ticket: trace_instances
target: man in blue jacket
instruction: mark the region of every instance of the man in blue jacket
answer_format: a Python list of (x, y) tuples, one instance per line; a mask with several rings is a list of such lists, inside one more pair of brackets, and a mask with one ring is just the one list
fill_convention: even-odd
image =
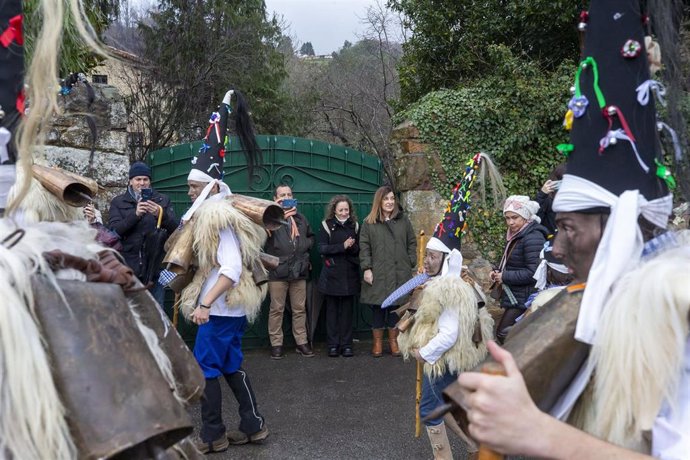
[[(109, 212), (109, 227), (121, 237), (123, 248), (121, 252), (127, 264), (140, 279), (143, 274), (144, 262), (142, 258), (142, 247), (146, 234), (156, 229), (159, 209), (162, 209), (163, 215), (161, 226), (170, 234), (177, 228), (179, 221), (175, 215), (169, 197), (151, 189), (151, 169), (144, 162), (136, 162), (131, 165), (129, 172), (129, 184), (126, 191), (112, 200)], [(163, 286), (158, 283), (156, 275), (151, 292), (159, 303), (163, 303)], [(142, 190), (150, 190), (151, 195), (142, 197)]]

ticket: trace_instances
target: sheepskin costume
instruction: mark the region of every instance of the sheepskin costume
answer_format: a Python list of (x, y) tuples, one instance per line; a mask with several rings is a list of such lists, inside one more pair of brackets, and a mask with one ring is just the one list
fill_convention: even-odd
[[(96, 233), (86, 222), (64, 223), (41, 222), (23, 226), (24, 236), (9, 249), (13, 238), (0, 246), (0, 275), (7, 283), (0, 283), (0, 295), (4, 300), (0, 313), (0, 408), (0, 451), (12, 458), (43, 458), (70, 459), (78, 457), (68, 425), (68, 414), (61, 400), (61, 396), (52, 376), (51, 353), (46, 348), (41, 325), (34, 314), (35, 300), (31, 284), (31, 277), (39, 274), (54, 284), (55, 289), (60, 292), (57, 279), (86, 280), (83, 273), (73, 269), (60, 270), (54, 273), (47, 264), (42, 254), (56, 249), (86, 259), (98, 259), (97, 253), (105, 249), (93, 240)], [(138, 312), (144, 305), (129, 304), (138, 328), (169, 387), (179, 402), (185, 402), (179, 393), (169, 358), (162, 348), (155, 332), (143, 323)], [(0, 218), (0, 240), (4, 240), (17, 229), (15, 221)], [(69, 309), (68, 298), (65, 303), (54, 307)]]
[(649, 454), (650, 448), (645, 433), (650, 431), (665, 402), (675, 401), (684, 357), (684, 351), (690, 328), (690, 290), (687, 283), (690, 272), (690, 242), (687, 231), (678, 237), (686, 242), (680, 247), (668, 250), (630, 272), (620, 281), (601, 317), (598, 335), (589, 359), (595, 370), (593, 379), (579, 401), (571, 420), (577, 426), (594, 435), (615, 444)]
[(226, 199), (210, 200), (203, 203), (194, 214), (194, 233), (193, 250), (198, 268), (191, 283), (182, 291), (180, 309), (188, 319), (198, 304), (201, 289), (212, 268), (218, 266), (216, 254), (218, 249), (220, 231), (229, 227), (233, 229), (239, 241), (243, 268), (238, 285), (229, 290), (226, 296), (226, 303), (229, 308), (243, 307), (249, 322), (253, 322), (258, 315), (262, 303), (267, 293), (267, 285), (257, 286), (252, 276), (252, 264), (257, 260), (266, 238), (265, 230), (239, 211)]
[[(483, 360), (487, 353), (486, 343), (493, 335), (494, 322), (486, 308), (477, 308), (477, 299), (472, 287), (457, 276), (441, 276), (432, 279), (425, 284), (418, 310), (415, 314), (415, 321), (411, 329), (398, 335), (398, 342), (404, 358), (409, 359), (412, 355), (412, 350), (423, 347), (438, 333), (438, 321), (444, 308), (458, 310), (459, 326), (458, 341), (434, 364), (425, 363), (424, 371), (431, 379), (442, 375), (448, 370), (454, 373), (460, 372), (470, 369)], [(475, 345), (472, 338), (477, 321), (479, 321), (482, 334), (482, 342)]]

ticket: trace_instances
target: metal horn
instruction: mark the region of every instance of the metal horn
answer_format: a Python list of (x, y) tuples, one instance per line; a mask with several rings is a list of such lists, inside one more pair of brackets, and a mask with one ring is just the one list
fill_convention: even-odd
[(35, 164), (31, 166), (33, 175), (47, 190), (67, 204), (74, 207), (81, 207), (87, 205), (98, 192), (98, 185), (96, 181), (65, 170), (57, 167), (48, 167)]
[(285, 218), (283, 209), (279, 205), (272, 201), (237, 194), (227, 195), (226, 199), (237, 209), (248, 217), (258, 225), (262, 226), (268, 230), (276, 230), (281, 226)]

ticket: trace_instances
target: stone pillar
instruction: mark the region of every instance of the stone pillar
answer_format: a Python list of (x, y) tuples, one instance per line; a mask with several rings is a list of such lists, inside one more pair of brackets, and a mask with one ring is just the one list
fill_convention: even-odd
[[(435, 171), (440, 177), (445, 179), (445, 175), (438, 157), (420, 138), (418, 130), (411, 121), (405, 121), (393, 129), (391, 136), (391, 140), (394, 162), (394, 170), (397, 189), (401, 194), (402, 205), (408, 214), (416, 233), (423, 229), (428, 238), (432, 236), (437, 223), (441, 220), (445, 206), (449, 197), (450, 189), (445, 197), (440, 195), (433, 189), (431, 178), (431, 171)], [(471, 231), (463, 238), (462, 245), (463, 262), (487, 293), (491, 283), (489, 275), (492, 269), (492, 264), (484, 258), (472, 240)], [(492, 298), (488, 298), (492, 314), (497, 317), (501, 312), (495, 309)]]
[[(63, 110), (61, 115), (55, 117), (51, 128), (48, 130), (45, 149), (40, 154), (46, 164), (59, 167), (96, 180), (101, 188), (94, 202), (106, 219), (110, 201), (116, 195), (122, 193), (128, 182), (129, 159), (127, 143), (127, 117), (123, 97), (116, 88), (106, 85), (93, 84), (95, 99), (91, 107), (87, 108), (87, 91), (83, 85), (75, 86), (70, 94), (58, 97)], [(91, 169), (89, 165), (91, 142), (91, 133), (85, 114), (93, 115), (97, 130), (94, 156)]]

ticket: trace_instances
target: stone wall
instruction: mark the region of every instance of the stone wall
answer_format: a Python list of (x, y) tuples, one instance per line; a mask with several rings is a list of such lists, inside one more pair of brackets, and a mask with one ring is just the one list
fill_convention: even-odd
[[(97, 207), (106, 215), (111, 199), (122, 192), (128, 183), (129, 157), (128, 153), (127, 116), (123, 98), (117, 89), (111, 86), (94, 84), (95, 99), (91, 107), (87, 109), (87, 97), (86, 88), (82, 85), (76, 86), (68, 96), (60, 96), (60, 103), (64, 113), (55, 117), (52, 126), (48, 131), (44, 150), (38, 154), (46, 164), (56, 166), (96, 180), (101, 188), (94, 201)], [(89, 168), (91, 141), (91, 133), (84, 113), (91, 113), (96, 120), (97, 133), (92, 168)]]
[[(437, 222), (441, 219), (448, 197), (441, 197), (433, 188), (431, 182), (431, 171), (435, 171), (443, 178), (444, 174), (437, 156), (420, 138), (418, 129), (409, 120), (395, 127), (391, 135), (392, 149), (394, 153), (394, 170), (397, 189), (401, 192), (402, 205), (407, 212), (416, 231), (423, 230), (428, 237), (432, 236)], [(477, 247), (473, 242), (470, 227), (470, 231), (463, 239), (462, 252), (464, 259), (464, 265), (468, 266), (471, 272), (487, 293), (491, 284), (488, 276), (493, 266), (488, 260), (484, 259)], [(490, 305), (493, 311), (493, 300), (489, 298)]]

